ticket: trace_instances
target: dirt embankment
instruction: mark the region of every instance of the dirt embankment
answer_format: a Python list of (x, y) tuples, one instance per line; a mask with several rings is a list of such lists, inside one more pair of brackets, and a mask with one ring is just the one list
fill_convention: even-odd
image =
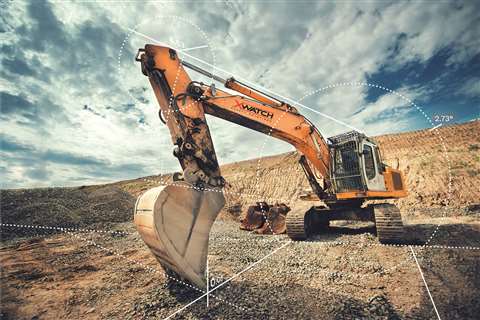
[[(93, 227), (98, 226), (107, 227), (119, 222), (131, 221), (132, 217), (135, 198), (127, 192), (115, 186), (110, 185), (106, 186), (99, 186), (68, 188), (52, 188), (5, 190), (1, 190), (1, 223), (12, 225), (25, 225), (61, 227), (73, 227), (80, 228), (88, 226)], [(5, 239), (25, 235), (31, 235), (32, 229), (14, 227), (2, 227), (1, 239)]]
[(408, 197), (399, 201), (399, 205), (406, 208), (413, 207), (436, 207), (440, 206), (461, 207), (479, 203), (480, 191), (478, 184), (480, 177), (480, 121), (474, 121), (464, 124), (441, 127), (435, 130), (423, 130), (392, 135), (385, 135), (376, 138), (382, 150), (386, 162), (393, 167), (400, 169), (405, 173), (410, 193)]
[[(480, 193), (478, 186), (480, 175), (480, 120), (462, 124), (442, 127), (435, 130), (422, 130), (404, 133), (379, 136), (374, 138), (380, 146), (384, 161), (394, 168), (402, 170), (406, 178), (409, 195), (405, 198), (398, 201), (399, 208), (407, 214), (415, 209), (446, 207), (455, 208), (465, 207), (479, 203)], [(270, 203), (277, 201), (289, 204), (297, 199), (299, 195), (310, 188), (303, 172), (298, 163), (298, 155), (295, 151), (279, 155), (229, 164), (222, 166), (222, 173), (231, 186), (227, 191), (228, 205), (232, 212), (241, 207), (245, 208), (254, 201), (265, 200)]]

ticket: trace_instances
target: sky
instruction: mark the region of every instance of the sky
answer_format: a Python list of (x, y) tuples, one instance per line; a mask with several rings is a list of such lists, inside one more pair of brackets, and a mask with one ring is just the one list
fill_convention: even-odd
[[(173, 154), (168, 130), (158, 119), (158, 106), (148, 82), (134, 59), (137, 49), (155, 40), (185, 51), (184, 59), (197, 64), (225, 78), (231, 75), (282, 96), (297, 104), (299, 111), (313, 122), (325, 137), (356, 129), (373, 136), (470, 121), (479, 118), (480, 85), (480, 5), (478, 1), (429, 2), (423, 1), (262, 2), (229, 0), (184, 2), (90, 1), (9, 1), (0, 3), (0, 56), (1, 188), (73, 186), (114, 181), (170, 172), (180, 168)], [(292, 145), (217, 118), (207, 117), (220, 164), (293, 150)], [(194, 80), (209, 80), (190, 72)]]

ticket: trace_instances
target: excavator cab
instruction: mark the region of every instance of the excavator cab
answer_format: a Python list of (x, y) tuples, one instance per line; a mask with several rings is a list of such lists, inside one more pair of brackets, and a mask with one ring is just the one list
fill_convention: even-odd
[(386, 166), (380, 161), (379, 149), (376, 144), (367, 140), (363, 140), (361, 147), (361, 152), (362, 156), (363, 172), (365, 178), (366, 186), (366, 190), (386, 191), (384, 180), (383, 173)]
[(361, 133), (355, 131), (351, 131), (343, 134), (328, 138), (331, 157), (331, 171), (330, 175), (332, 183), (333, 192), (338, 199), (355, 198), (388, 198), (394, 191), (398, 197), (407, 195), (404, 186), (403, 177), (399, 171), (385, 165), (382, 161), (379, 147), (374, 140)]
[(369, 190), (382, 191), (386, 191), (383, 175), (385, 170), (385, 166), (381, 161), (379, 148), (374, 141), (357, 132), (353, 131), (343, 135), (329, 138), (332, 158), (331, 176), (335, 193), (347, 192), (354, 190), (365, 191)]

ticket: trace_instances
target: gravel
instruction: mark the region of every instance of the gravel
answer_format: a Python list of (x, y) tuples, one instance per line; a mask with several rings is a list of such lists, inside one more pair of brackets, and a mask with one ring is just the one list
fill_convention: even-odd
[[(128, 193), (115, 186), (100, 186), (98, 187), (51, 188), (7, 190), (0, 190), (1, 220), (3, 224), (63, 227), (77, 228), (81, 227), (102, 228), (109, 227), (116, 223), (128, 221), (132, 219), (135, 198)], [(28, 235), (32, 232), (25, 228), (3, 227), (1, 236), (2, 240)]]
[[(217, 220), (212, 228), (209, 250), (209, 278), (217, 285), (232, 277), (232, 281), (218, 289), (213, 288), (207, 308), (205, 297), (175, 315), (174, 319), (422, 319), (435, 317), (416, 265), (412, 260), (408, 247), (380, 246), (368, 226), (338, 226), (306, 242), (291, 242), (286, 235), (273, 235), (267, 236), (239, 230), (239, 223), (228, 220)], [(72, 246), (58, 254), (35, 255), (43, 263), (36, 263), (35, 272), (27, 264), (23, 273), (6, 271), (5, 283), (9, 292), (8, 301), (28, 294), (33, 295), (44, 286), (65, 286), (65, 299), (47, 308), (64, 318), (87, 318), (93, 316), (103, 319), (164, 319), (203, 294), (181, 284), (165, 280), (162, 272), (147, 272), (144, 265), (162, 270), (143, 243), (131, 223), (119, 223), (113, 229), (126, 231), (128, 235), (80, 234), (113, 253), (69, 236), (54, 235), (49, 238), (55, 243)], [(417, 247), (415, 249), (440, 311), (445, 318), (460, 319), (474, 319), (478, 312), (478, 290), (480, 281), (477, 270), (480, 252), (447, 250), (423, 251)], [(452, 224), (439, 229), (436, 241), (446, 239), (478, 246), (478, 229), (476, 225)], [(21, 240), (11, 247), (16, 252), (25, 252), (26, 240)], [(412, 232), (428, 228), (422, 225), (409, 227)], [(30, 318), (35, 315), (19, 313), (16, 318)], [(42, 264), (57, 271), (48, 273), (41, 268)], [(86, 279), (95, 285), (80, 285)], [(252, 268), (238, 274), (253, 264)], [(259, 262), (263, 257), (279, 249)], [(26, 305), (25, 301), (14, 305)], [(436, 227), (432, 220), (430, 228)], [(20, 265), (16, 262), (12, 268)]]

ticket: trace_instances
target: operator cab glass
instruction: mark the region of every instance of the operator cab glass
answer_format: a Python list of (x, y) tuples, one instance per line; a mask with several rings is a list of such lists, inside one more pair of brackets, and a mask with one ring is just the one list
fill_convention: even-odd
[(354, 141), (350, 141), (334, 146), (333, 176), (334, 184), (337, 192), (345, 192), (353, 190), (363, 190), (363, 185), (362, 181), (359, 161), (359, 157), (357, 149), (357, 143)]
[(330, 146), (332, 157), (332, 167), (331, 169), (334, 188), (336, 193), (345, 192), (380, 191), (386, 191), (385, 187), (383, 174), (384, 170), (384, 166), (381, 161), (377, 145), (371, 140), (367, 138), (363, 134), (354, 131), (329, 138)]
[(365, 176), (365, 181), (368, 190), (375, 191), (386, 191), (384, 177), (382, 173), (383, 165), (380, 160), (378, 148), (373, 142), (366, 140), (362, 141), (362, 156), (363, 168)]
[(363, 154), (365, 162), (365, 167), (366, 177), (369, 181), (370, 180), (374, 178), (376, 174), (375, 165), (375, 163), (372, 146), (368, 145), (364, 145), (363, 152)]

